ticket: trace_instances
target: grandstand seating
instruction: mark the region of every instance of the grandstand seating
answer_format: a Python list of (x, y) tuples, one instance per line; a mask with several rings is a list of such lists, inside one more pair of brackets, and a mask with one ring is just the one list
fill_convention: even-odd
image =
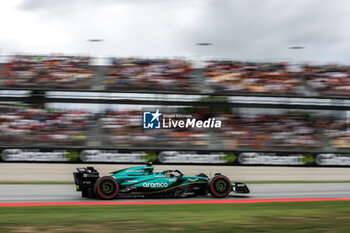
[[(238, 114), (234, 111), (214, 112), (216, 119), (221, 119), (224, 123), (220, 130), (197, 129), (174, 129), (142, 130), (141, 114), (140, 110), (112, 110), (96, 113), (82, 111), (46, 109), (31, 105), (16, 106), (4, 105), (0, 110), (0, 145), (60, 145), (89, 146), (92, 139), (101, 145), (111, 147), (147, 147), (216, 148), (235, 149), (239, 148), (266, 149), (320, 149), (327, 147), (341, 149), (350, 149), (350, 124), (343, 119), (320, 114), (315, 117), (311, 114), (292, 114), (286, 112), (280, 115), (266, 114), (248, 115)], [(326, 65), (318, 66), (304, 65), (301, 72), (291, 71), (287, 63), (261, 63), (230, 61), (207, 61), (207, 67), (196, 68), (188, 61), (172, 59), (138, 59), (132, 58), (112, 59), (109, 66), (100, 67), (98, 73), (90, 64), (90, 59), (86, 57), (55, 55), (41, 56), (15, 55), (8, 63), (1, 65), (0, 88), (5, 89), (17, 88), (36, 89), (47, 88), (61, 90), (87, 90), (97, 85), (102, 86), (102, 91), (131, 91), (136, 93), (146, 91), (153, 93), (165, 92), (178, 93), (210, 93), (214, 95), (227, 94), (249, 94), (253, 96), (259, 94), (278, 96), (331, 96), (337, 95), (343, 98), (350, 95), (350, 66)], [(193, 116), (199, 118), (206, 118), (200, 111), (194, 111)]]
[[(142, 130), (142, 113), (138, 110), (125, 110), (121, 111), (111, 110), (101, 113), (94, 113), (83, 111), (43, 109), (20, 106), (21, 107), (0, 107), (0, 141), (2, 145), (28, 145), (48, 146), (52, 145), (75, 146), (89, 146), (88, 142), (92, 140), (100, 140), (100, 144), (108, 147), (131, 148), (135, 147), (184, 148), (216, 148), (236, 149), (240, 148), (249, 149), (292, 149), (296, 148), (303, 149), (320, 149), (328, 144), (334, 148), (350, 148), (349, 140), (350, 134), (347, 130), (350, 125), (346, 121), (317, 114), (314, 118), (311, 113), (307, 114), (286, 113), (278, 115), (242, 115), (230, 113), (220, 113), (213, 117), (218, 120), (223, 120), (222, 129), (189, 128)], [(207, 118), (200, 111), (191, 115), (199, 120)]]
[(0, 86), (5, 87), (40, 88), (44, 87), (49, 88), (79, 89), (90, 88), (93, 74), (91, 67), (89, 65), (89, 58), (85, 57), (80, 57), (62, 56), (56, 55), (58, 56), (14, 56), (12, 60), (8, 63), (3, 65), (2, 69), (2, 73), (0, 81)]
[(195, 68), (190, 61), (170, 59), (139, 59), (133, 58), (111, 59), (110, 65), (101, 67), (102, 72), (96, 72), (89, 63), (90, 59), (86, 57), (65, 56), (61, 55), (40, 56), (16, 55), (7, 63), (2, 65), (0, 76), (0, 88), (43, 88), (66, 89), (86, 89), (93, 88), (97, 85), (102, 86), (102, 90), (117, 91), (129, 91), (136, 92), (140, 91), (157, 92), (183, 92), (198, 93), (202, 92), (220, 94), (255, 94), (291, 96), (332, 96), (337, 95), (350, 96), (350, 67), (345, 66), (329, 65), (318, 66), (304, 65), (300, 72), (292, 72), (288, 63), (260, 63), (233, 61), (206, 61), (207, 66), (201, 69)]

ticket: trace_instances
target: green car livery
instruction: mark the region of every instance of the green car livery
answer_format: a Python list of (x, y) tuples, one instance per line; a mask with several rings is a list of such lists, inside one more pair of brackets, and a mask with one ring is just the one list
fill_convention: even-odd
[(110, 176), (106, 176), (100, 177), (98, 171), (92, 167), (82, 168), (77, 168), (77, 172), (73, 173), (75, 183), (78, 191), (81, 191), (83, 197), (96, 197), (102, 199), (113, 199), (117, 197), (170, 197), (183, 197), (206, 196), (209, 192), (212, 197), (221, 198), (228, 196), (231, 192), (240, 193), (250, 193), (248, 187), (243, 183), (232, 183), (226, 176), (216, 173), (211, 179), (203, 173), (193, 176), (186, 176), (178, 170), (167, 170), (154, 172), (154, 166), (150, 163), (144, 166), (138, 166), (127, 168), (112, 172)]

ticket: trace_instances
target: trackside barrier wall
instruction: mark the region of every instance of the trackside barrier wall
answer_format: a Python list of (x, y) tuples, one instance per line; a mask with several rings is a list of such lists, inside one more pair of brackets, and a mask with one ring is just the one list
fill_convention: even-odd
[(37, 148), (3, 148), (1, 152), (0, 162), (50, 162), (73, 163), (143, 163), (151, 161), (157, 164), (192, 164), (241, 165), (262, 165), (307, 166), (350, 166), (350, 153), (337, 153), (313, 152), (309, 153), (297, 152), (282, 152), (266, 151), (262, 152), (252, 151), (224, 151), (178, 150), (132, 150), (122, 149), (118, 150), (114, 149), (107, 150), (101, 149), (79, 149), (65, 148), (59, 149)]

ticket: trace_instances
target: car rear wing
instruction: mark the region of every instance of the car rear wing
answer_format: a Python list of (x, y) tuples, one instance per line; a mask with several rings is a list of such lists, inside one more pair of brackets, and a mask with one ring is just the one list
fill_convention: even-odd
[(74, 183), (75, 181), (77, 191), (91, 191), (93, 187), (93, 186), (99, 177), (99, 172), (92, 167), (87, 167), (85, 168), (77, 168), (77, 171), (79, 172), (73, 172), (74, 179)]

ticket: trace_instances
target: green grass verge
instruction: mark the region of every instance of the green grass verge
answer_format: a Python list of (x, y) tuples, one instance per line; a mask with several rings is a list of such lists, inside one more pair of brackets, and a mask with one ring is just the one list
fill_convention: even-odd
[(285, 203), (237, 204), (177, 205), (97, 206), (57, 206), (35, 207), (0, 207), (0, 232), (122, 232), (239, 232), (266, 232), (303, 233), (350, 232), (350, 202), (342, 201), (340, 202), (319, 202)]

